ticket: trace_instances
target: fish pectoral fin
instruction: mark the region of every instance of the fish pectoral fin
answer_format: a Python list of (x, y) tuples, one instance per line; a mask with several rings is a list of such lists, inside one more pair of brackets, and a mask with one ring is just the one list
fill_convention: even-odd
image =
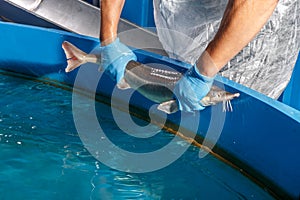
[(169, 100), (171, 101), (167, 101), (162, 103), (158, 105), (158, 110), (160, 110), (168, 114), (170, 114), (174, 113), (178, 111), (178, 106), (176, 100)]
[(118, 88), (122, 90), (125, 90), (131, 88), (129, 84), (128, 84), (124, 78), (123, 77), (117, 85)]

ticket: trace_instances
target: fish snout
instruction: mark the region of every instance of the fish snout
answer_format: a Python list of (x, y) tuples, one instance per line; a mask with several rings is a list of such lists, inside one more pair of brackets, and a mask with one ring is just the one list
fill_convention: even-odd
[(218, 90), (220, 91), (211, 91), (200, 101), (203, 106), (208, 106), (215, 105), (219, 103), (223, 103), (224, 102), (229, 101), (240, 96), (240, 94), (238, 93), (232, 93), (222, 90)]

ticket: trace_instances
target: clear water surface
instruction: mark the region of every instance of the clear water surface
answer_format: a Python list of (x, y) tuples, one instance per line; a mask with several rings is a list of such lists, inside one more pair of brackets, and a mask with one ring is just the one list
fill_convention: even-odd
[[(175, 162), (166, 168), (154, 172), (140, 174), (121, 172), (110, 168), (97, 161), (86, 149), (80, 139), (75, 128), (72, 116), (72, 92), (33, 80), (7, 75), (3, 70), (0, 74), (0, 174), (0, 199), (73, 199), (180, 199), (273, 199), (270, 195), (238, 172), (210, 155), (200, 159), (198, 155), (198, 148), (191, 146), (186, 153)], [(100, 103), (96, 103), (99, 119), (113, 141), (123, 147), (138, 151), (150, 151), (154, 148), (159, 148), (173, 138), (172, 134), (162, 131), (150, 141), (143, 139), (125, 136), (116, 126), (109, 112), (110, 108), (106, 105)], [(187, 145), (184, 140), (177, 145)]]

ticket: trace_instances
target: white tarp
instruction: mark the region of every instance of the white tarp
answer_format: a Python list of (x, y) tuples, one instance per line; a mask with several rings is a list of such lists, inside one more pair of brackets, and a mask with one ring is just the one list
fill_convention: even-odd
[[(253, 41), (251, 42), (221, 70), (221, 75), (273, 98), (278, 98), (288, 83), (296, 61), (300, 45), (300, 30), (299, 26), (300, 22), (299, 13), (300, 13), (299, 0), (281, 0), (270, 19)], [(212, 39), (217, 31), (228, 1), (226, 0), (154, 0), (154, 14), (158, 35), (163, 46), (168, 53), (170, 57), (194, 64), (197, 59)]]

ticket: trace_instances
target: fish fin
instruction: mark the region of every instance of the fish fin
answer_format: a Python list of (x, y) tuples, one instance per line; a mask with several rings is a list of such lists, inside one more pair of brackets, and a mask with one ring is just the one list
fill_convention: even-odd
[(169, 100), (171, 101), (167, 101), (162, 103), (158, 105), (158, 110), (160, 110), (168, 114), (170, 114), (174, 113), (178, 111), (178, 106), (176, 100)]
[(128, 84), (124, 78), (123, 77), (117, 85), (118, 88), (122, 90), (125, 90), (131, 88), (129, 84)]
[(201, 105), (205, 107), (212, 105), (215, 105), (217, 103), (211, 102), (211, 98), (208, 96), (206, 96), (200, 100)]
[(64, 41), (62, 45), (62, 47), (66, 55), (67, 59), (67, 64), (68, 64), (65, 70), (67, 72), (69, 72), (75, 69), (81, 65), (86, 63), (88, 62), (97, 63), (98, 57), (97, 59), (96, 55), (90, 54), (88, 54), (82, 51), (76, 47), (72, 44), (66, 41)]

